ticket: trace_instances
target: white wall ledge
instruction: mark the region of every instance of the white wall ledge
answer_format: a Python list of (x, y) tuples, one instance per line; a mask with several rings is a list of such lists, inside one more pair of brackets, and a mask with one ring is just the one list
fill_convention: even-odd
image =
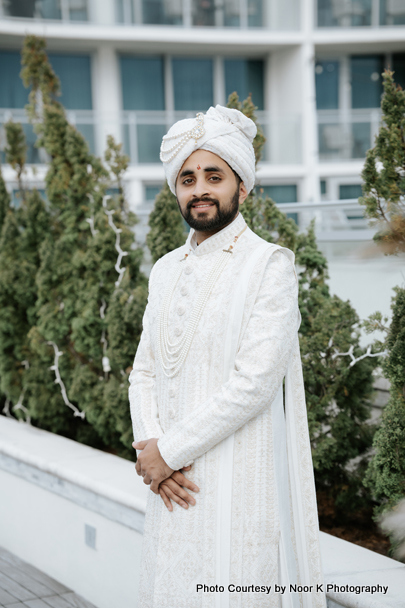
[[(120, 541), (121, 553), (124, 540), (127, 544), (125, 560), (121, 554), (122, 561), (116, 575), (122, 577), (120, 608), (133, 606), (134, 585), (139, 573), (140, 556), (138, 535), (142, 534), (147, 495), (150, 490), (135, 473), (134, 463), (0, 415), (0, 471), (7, 483), (0, 513), (5, 526), (0, 531), (0, 544), (75, 590), (101, 608), (111, 608), (111, 599), (117, 588), (115, 580), (103, 577), (103, 567), (107, 573), (116, 566), (117, 556), (106, 544)], [(405, 576), (404, 564), (322, 532), (320, 537), (325, 587), (329, 608), (405, 608), (404, 590)], [(73, 506), (65, 511), (74, 529), (91, 520), (100, 535), (99, 556), (94, 551), (84, 555), (79, 541), (69, 545), (71, 533), (64, 539), (62, 526), (57, 534), (57, 541), (63, 551), (65, 563), (60, 565), (52, 554), (52, 543), (37, 557), (32, 547), (43, 545), (44, 539), (40, 524), (32, 526), (41, 515), (42, 504), (48, 509), (47, 517), (55, 520), (54, 530), (64, 522), (59, 509), (64, 509), (63, 504)], [(97, 574), (97, 579), (105, 581), (105, 588), (96, 591), (88, 574), (83, 578), (81, 570), (71, 571), (71, 564), (84, 559), (89, 559), (88, 568)], [(30, 524), (13, 512), (22, 500), (29, 508)], [(356, 588), (378, 586), (387, 588), (385, 594), (382, 590), (356, 593)], [(69, 501), (62, 504), (54, 501), (53, 496)], [(122, 572), (123, 564), (133, 573)], [(137, 542), (136, 555), (131, 552)], [(338, 586), (328, 590), (327, 585)], [(30, 494), (31, 490), (33, 498), (31, 505)], [(102, 524), (107, 521), (115, 523)]]
[(108, 518), (143, 533), (143, 525), (148, 488), (142, 484), (135, 471), (135, 465), (126, 460), (90, 447), (0, 415), (0, 468)]

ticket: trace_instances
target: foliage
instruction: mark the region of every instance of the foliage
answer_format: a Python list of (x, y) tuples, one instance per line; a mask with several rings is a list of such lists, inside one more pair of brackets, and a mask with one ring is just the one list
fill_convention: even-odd
[[(48, 224), (32, 247), (37, 256), (37, 268), (31, 267), (29, 277), (21, 275), (21, 269), (27, 267), (29, 257), (26, 251), (21, 251), (21, 262), (13, 264), (9, 254), (10, 280), (15, 281), (15, 290), (20, 296), (26, 285), (32, 285), (32, 292), (23, 299), (24, 311), (17, 308), (17, 301), (13, 302), (8, 318), (2, 310), (2, 321), (17, 316), (28, 319), (20, 331), (26, 351), (16, 353), (15, 361), (19, 361), (20, 385), (13, 394), (13, 403), (20, 388), (24, 388), (24, 401), (36, 425), (99, 446), (105, 445), (119, 453), (133, 458), (132, 431), (127, 396), (128, 376), (141, 331), (142, 318), (147, 296), (147, 281), (140, 271), (142, 252), (136, 247), (132, 228), (137, 218), (128, 210), (121, 177), (129, 162), (112, 138), (108, 138), (105, 164), (91, 154), (81, 134), (67, 121), (63, 107), (55, 98), (59, 90), (59, 84), (46, 56), (44, 40), (28, 35), (22, 53), (24, 83), (31, 88), (28, 111), (39, 137), (37, 145), (44, 147), (50, 159), (46, 180), (47, 208), (46, 217)], [(54, 345), (62, 352), (58, 365), (71, 407), (85, 412), (86, 420), (75, 415), (64, 402), (59, 385), (55, 384)], [(9, 235), (23, 243), (18, 223), (15, 217), (9, 224)], [(24, 226), (23, 234), (29, 236), (38, 220), (31, 216)], [(118, 241), (125, 254), (121, 261), (122, 275), (117, 270), (118, 252), (115, 245)], [(106, 191), (112, 187), (118, 188), (118, 197), (106, 197)], [(12, 250), (4, 239), (1, 256)], [(28, 360), (30, 368), (21, 370), (21, 358)], [(0, 359), (6, 354), (2, 342)], [(118, 237), (112, 226), (120, 230)], [(27, 213), (23, 204), (21, 214)]]
[(395, 254), (405, 251), (405, 206), (404, 202), (405, 190), (405, 92), (394, 81), (392, 72), (387, 70), (383, 75), (384, 83), (384, 93), (381, 104), (382, 112), (382, 125), (376, 138), (374, 148), (368, 151), (362, 175), (364, 181), (363, 188), (364, 195), (359, 202), (364, 205), (366, 214), (380, 228), (374, 238), (384, 249), (387, 254)]
[[(385, 348), (388, 352), (382, 367), (384, 375), (390, 382), (390, 398), (384, 410), (380, 426), (375, 435), (373, 445), (375, 452), (368, 469), (365, 481), (366, 485), (371, 488), (375, 496), (381, 502), (376, 511), (377, 515), (384, 511), (390, 510), (400, 499), (405, 497), (405, 289), (396, 287), (391, 307), (392, 311), (392, 321), (390, 326), (387, 330), (387, 336), (384, 344), (379, 344), (379, 348)], [(383, 321), (380, 313), (376, 313), (367, 325), (368, 331), (372, 331), (376, 328), (380, 329)]]
[(185, 233), (183, 220), (179, 210), (176, 198), (172, 193), (166, 181), (166, 183), (160, 192), (156, 197), (154, 207), (149, 217), (149, 224), (150, 230), (146, 238), (147, 245), (150, 250), (154, 264), (161, 256), (183, 245), (186, 237)]

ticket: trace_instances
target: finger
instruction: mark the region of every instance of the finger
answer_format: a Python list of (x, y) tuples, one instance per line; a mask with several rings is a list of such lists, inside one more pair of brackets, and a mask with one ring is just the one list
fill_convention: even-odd
[(150, 485), (152, 481), (151, 477), (147, 474), (143, 477), (143, 481), (146, 485)]
[(172, 505), (170, 500), (162, 488), (160, 486), (159, 491), (159, 493), (165, 505), (169, 511), (172, 511), (173, 509)]
[(186, 478), (183, 474), (178, 471), (176, 471), (172, 474), (171, 478), (175, 480), (175, 482), (179, 484), (181, 486), (183, 486), (190, 490), (195, 492), (199, 492), (199, 487), (190, 480)]
[(148, 442), (148, 440), (144, 440), (144, 441), (137, 442), (133, 442), (132, 445), (135, 449), (140, 450), (144, 449)]
[(186, 509), (188, 509), (189, 506), (187, 502), (182, 499), (179, 495), (173, 492), (169, 485), (166, 485), (167, 481), (167, 479), (165, 482), (164, 491), (169, 498), (180, 506)]
[(157, 480), (152, 480), (151, 485), (150, 483), (150, 488), (155, 494), (159, 494), (159, 488), (160, 480), (156, 481)]
[(192, 465), (189, 465), (185, 467), (182, 467), (181, 471), (189, 471), (191, 469)]
[(136, 464), (135, 463), (135, 468), (138, 475), (141, 475), (141, 466), (138, 460)]
[(167, 484), (164, 488), (166, 492), (167, 487), (173, 494), (191, 505), (195, 505), (195, 501), (194, 497), (190, 496), (178, 483), (171, 478), (169, 478), (165, 483), (167, 482)]

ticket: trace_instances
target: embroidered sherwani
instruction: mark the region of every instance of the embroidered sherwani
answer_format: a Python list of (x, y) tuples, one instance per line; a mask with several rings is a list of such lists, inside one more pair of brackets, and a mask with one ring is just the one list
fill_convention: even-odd
[[(297, 301), (297, 283), (291, 252), (271, 246), (259, 257), (250, 274), (245, 298), (237, 353), (228, 378), (224, 383), (224, 345), (233, 298), (239, 296), (235, 288), (251, 255), (264, 242), (248, 228), (238, 240), (228, 262), (214, 286), (197, 327), (184, 365), (172, 379), (165, 376), (158, 353), (157, 334), (158, 318), (167, 287), (180, 263), (183, 268), (169, 307), (168, 335), (171, 342), (177, 342), (185, 331), (196, 298), (216, 260), (246, 225), (241, 213), (231, 224), (197, 246), (192, 230), (184, 246), (166, 255), (155, 264), (150, 275), (148, 303), (143, 320), (143, 331), (130, 377), (129, 393), (135, 441), (159, 437), (158, 447), (166, 463), (175, 471), (191, 463), (193, 468), (185, 475), (199, 486), (195, 505), (185, 509), (173, 503), (173, 512), (168, 511), (159, 495), (149, 494), (145, 523), (139, 608), (216, 608), (225, 604), (232, 608), (325, 606), (323, 595), (307, 604), (305, 594), (295, 594), (290, 603), (274, 591), (274, 584), (282, 582), (281, 563), (290, 563), (290, 581), (301, 582), (291, 574), (299, 561), (294, 539), (293, 502), (288, 474), (277, 472), (286, 450), (284, 422), (277, 422), (283, 414), (283, 383), (297, 339), (299, 316)], [(219, 481), (222, 454), (220, 445), (231, 435), (233, 440), (230, 492), (227, 502), (230, 541), (228, 583), (235, 585), (273, 586), (271, 592), (229, 593), (226, 600), (218, 593), (197, 591), (197, 584), (210, 586), (222, 583), (218, 579), (218, 548), (222, 533), (218, 511), (224, 499)], [(312, 544), (314, 555), (307, 558), (321, 578), (315, 512), (311, 507)], [(280, 530), (285, 526), (289, 540), (280, 554)], [(299, 439), (308, 447), (307, 436)]]

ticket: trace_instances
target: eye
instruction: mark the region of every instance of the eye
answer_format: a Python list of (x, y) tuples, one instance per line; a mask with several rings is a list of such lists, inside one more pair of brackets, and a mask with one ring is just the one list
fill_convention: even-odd
[(221, 178), (219, 176), (215, 175), (212, 176), (211, 175), (209, 179), (215, 181), (221, 181)]
[(193, 181), (192, 178), (187, 178), (185, 179), (184, 179), (182, 183), (185, 185), (189, 185)]

